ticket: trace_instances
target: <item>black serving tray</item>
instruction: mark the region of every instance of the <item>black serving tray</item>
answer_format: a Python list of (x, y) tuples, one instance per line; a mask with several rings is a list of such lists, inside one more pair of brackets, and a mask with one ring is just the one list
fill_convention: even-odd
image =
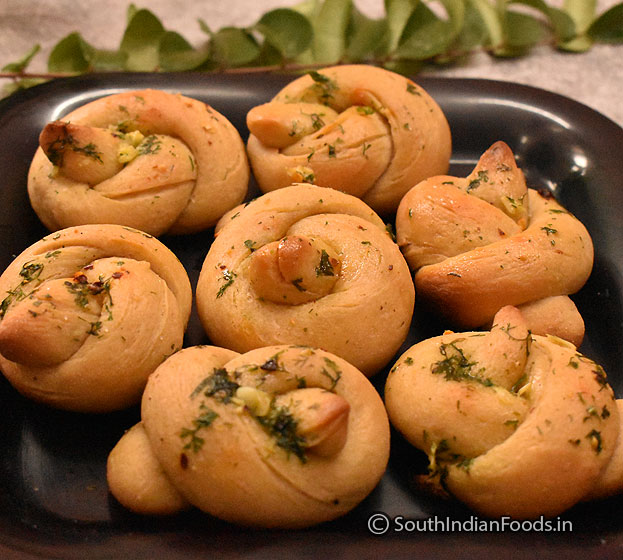
[[(264, 531), (235, 527), (194, 510), (169, 518), (144, 518), (125, 511), (108, 493), (105, 477), (106, 456), (124, 431), (139, 419), (138, 408), (101, 416), (55, 411), (22, 398), (0, 375), (0, 559), (58, 558), (62, 559), (319, 558), (469, 558), (483, 556), (517, 558), (623, 558), (623, 496), (577, 506), (552, 522), (555, 530), (568, 521), (565, 531), (518, 530), (511, 520), (489, 531), (475, 530), (484, 521), (459, 504), (424, 496), (411, 483), (413, 473), (425, 467), (425, 459), (394, 433), (389, 469), (376, 490), (355, 510), (337, 521), (298, 531)], [(623, 229), (621, 225), (623, 202), (623, 130), (607, 118), (570, 99), (535, 88), (502, 82), (470, 79), (419, 78), (418, 82), (440, 103), (450, 123), (453, 137), (452, 174), (467, 175), (484, 150), (499, 139), (509, 143), (531, 186), (548, 189), (585, 224), (595, 240), (595, 268), (586, 286), (574, 298), (586, 321), (587, 335), (580, 351), (603, 365), (618, 397), (623, 396)], [(249, 109), (268, 100), (293, 77), (275, 75), (135, 74), (122, 73), (60, 79), (26, 90), (0, 102), (0, 267), (3, 271), (17, 254), (47, 233), (30, 207), (26, 189), (27, 171), (44, 124), (95, 98), (128, 89), (155, 88), (181, 93), (207, 102), (230, 119), (246, 141), (245, 117)], [(161, 239), (181, 258), (194, 286), (214, 232)], [(440, 333), (445, 327), (416, 309), (412, 330), (401, 351), (422, 338)], [(387, 533), (374, 536), (367, 527), (370, 516), (380, 511), (393, 520)], [(193, 312), (184, 345), (210, 343)], [(434, 521), (414, 532), (404, 520), (424, 522)], [(386, 370), (374, 378), (375, 385), (382, 391)]]

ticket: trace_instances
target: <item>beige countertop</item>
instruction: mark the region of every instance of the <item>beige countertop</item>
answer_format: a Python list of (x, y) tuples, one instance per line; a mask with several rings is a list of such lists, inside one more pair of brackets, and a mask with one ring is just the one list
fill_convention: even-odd
[[(466, 63), (456, 66), (427, 68), (424, 73), (431, 75), (496, 79), (531, 85), (570, 97), (598, 111), (623, 126), (623, 105), (620, 101), (623, 84), (623, 45), (605, 45), (601, 44), (582, 54), (563, 53), (548, 47), (535, 48), (527, 57), (512, 59), (495, 59), (484, 53), (473, 54)], [(45, 71), (48, 55), (53, 45), (72, 31), (80, 31), (85, 40), (96, 47), (113, 49), (118, 46), (125, 28), (128, 0), (107, 0), (105, 14), (89, 0), (0, 0), (0, 65), (19, 59), (37, 42), (43, 47), (28, 69), (32, 71)], [(239, 0), (196, 2), (189, 0), (146, 0), (136, 3), (137, 7), (149, 9), (162, 21), (166, 28), (179, 32), (193, 45), (198, 46), (207, 39), (197, 21), (202, 18), (214, 31), (228, 25), (242, 26), (254, 24), (264, 12), (274, 8), (293, 6), (297, 0)], [(356, 6), (369, 16), (378, 17), (383, 13), (383, 0), (355, 0)], [(602, 12), (620, 0), (598, 0), (598, 11)], [(552, 6), (561, 1), (548, 0)]]

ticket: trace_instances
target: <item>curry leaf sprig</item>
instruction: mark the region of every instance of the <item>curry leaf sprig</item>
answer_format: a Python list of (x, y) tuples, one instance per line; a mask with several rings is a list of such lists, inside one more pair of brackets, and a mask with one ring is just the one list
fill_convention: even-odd
[(33, 85), (47, 78), (91, 72), (120, 71), (201, 71), (212, 72), (294, 70), (344, 63), (365, 63), (381, 65), (395, 71), (414, 74), (426, 64), (448, 64), (463, 59), (479, 49), (498, 57), (525, 56), (535, 45), (548, 44), (557, 49), (576, 53), (589, 50), (595, 42), (623, 43), (623, 1), (598, 15), (596, 0), (565, 0), (561, 7), (555, 7), (545, 0), (384, 0), (384, 15), (376, 20), (359, 11), (352, 0), (305, 0), (290, 8), (278, 8), (263, 14), (255, 24), (245, 27), (228, 26), (215, 31), (201, 18), (197, 23), (207, 38), (201, 45), (193, 46), (179, 33), (167, 29), (154, 13), (131, 4), (127, 11), (126, 27), (117, 50), (100, 49), (92, 45), (77, 31), (61, 39), (52, 49), (47, 62), (48, 74), (27, 74), (27, 67), (41, 49), (37, 44), (22, 58), (3, 67), (0, 76), (14, 78), (5, 93)]

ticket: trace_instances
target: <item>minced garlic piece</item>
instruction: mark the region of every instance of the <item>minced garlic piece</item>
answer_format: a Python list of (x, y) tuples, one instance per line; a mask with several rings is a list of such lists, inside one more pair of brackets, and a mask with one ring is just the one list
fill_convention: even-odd
[(140, 131), (136, 130), (123, 134), (122, 141), (119, 146), (117, 158), (120, 163), (125, 165), (135, 159), (140, 153), (137, 149), (137, 147), (145, 138), (143, 134)]
[(256, 416), (265, 416), (269, 412), (272, 400), (271, 396), (267, 393), (259, 389), (248, 386), (242, 386), (236, 389), (235, 398), (243, 402), (246, 407)]

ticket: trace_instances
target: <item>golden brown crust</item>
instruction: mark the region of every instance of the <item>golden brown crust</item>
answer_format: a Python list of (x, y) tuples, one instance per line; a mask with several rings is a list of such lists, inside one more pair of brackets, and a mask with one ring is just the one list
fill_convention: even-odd
[(41, 146), (36, 152), (29, 172), (28, 187), (31, 203), (44, 224), (51, 230), (88, 223), (119, 223), (156, 235), (167, 232), (176, 234), (196, 232), (213, 226), (223, 214), (242, 201), (247, 191), (249, 172), (244, 146), (238, 132), (226, 118), (210, 107), (194, 99), (157, 90), (140, 90), (111, 95), (84, 105), (57, 121), (47, 125), (40, 137)]
[(295, 185), (265, 195), (225, 216), (217, 227), (217, 236), (204, 262), (197, 287), (197, 308), (203, 325), (212, 343), (242, 352), (259, 347), (285, 343), (312, 345), (339, 355), (369, 375), (381, 369), (392, 357), (407, 335), (413, 311), (414, 289), (408, 268), (398, 248), (389, 236), (381, 219), (361, 200), (336, 190), (308, 185)]
[(127, 431), (110, 453), (107, 460), (107, 482), (111, 492), (122, 505), (136, 513), (148, 515), (167, 515), (176, 513), (188, 507), (188, 503), (178, 491), (168, 478), (151, 450), (151, 446), (141, 422), (139, 422)]
[[(196, 347), (184, 349), (170, 358), (150, 377), (142, 402), (142, 424), (150, 442), (151, 449), (169, 480), (186, 500), (203, 511), (237, 524), (264, 527), (304, 527), (336, 518), (351, 510), (373, 490), (385, 470), (389, 451), (389, 426), (381, 398), (367, 379), (351, 365), (332, 354), (306, 347), (277, 346), (254, 350), (244, 355), (214, 347)], [(126, 446), (116, 458), (134, 464), (145, 449)], [(120, 497), (132, 507), (131, 492)], [(110, 488), (115, 496), (122, 483)]]
[(613, 463), (621, 429), (619, 410), (602, 368), (579, 353), (573, 345), (556, 338), (530, 335), (519, 311), (512, 307), (504, 307), (495, 317), (494, 326), (489, 333), (448, 333), (416, 344), (401, 356), (388, 377), (385, 390), (385, 402), (391, 422), (412, 444), (429, 454), (433, 472), (451, 493), (477, 511), (492, 517), (507, 515), (517, 518), (557, 515), (605, 486), (610, 493), (623, 487), (623, 474), (620, 461)]
[(407, 78), (381, 68), (362, 65), (344, 65), (326, 68), (294, 80), (279, 92), (271, 102), (252, 109), (247, 118), (250, 135), (247, 147), (254, 174), (262, 191), (266, 192), (285, 187), (294, 182), (309, 182), (320, 186), (329, 187), (360, 197), (376, 211), (384, 215), (394, 212), (401, 198), (413, 185), (429, 176), (447, 172), (451, 150), (451, 139), (448, 124), (440, 108), (427, 92)]
[[(614, 452), (605, 470), (604, 470), (589, 494), (584, 498), (585, 500), (602, 499), (623, 492), (623, 429), (620, 429), (619, 434)], [(623, 399), (617, 399), (616, 402), (619, 418), (623, 418)]]
[(575, 304), (569, 297), (561, 295), (547, 297), (523, 304), (518, 306), (522, 313), (532, 333), (542, 335), (551, 334), (571, 342), (575, 347), (580, 347), (584, 337), (585, 327), (584, 321)]
[[(584, 325), (572, 302), (562, 303), (550, 296), (566, 296), (579, 290), (587, 280), (593, 265), (593, 245), (586, 228), (552, 198), (545, 198), (536, 191), (528, 188), (508, 146), (498, 141), (485, 153), (472, 174), (463, 179), (445, 176), (432, 177), (415, 186), (402, 200), (396, 218), (397, 240), (415, 276), (417, 297), (457, 328), (479, 327), (490, 322), (497, 311), (506, 304), (518, 306), (542, 300), (540, 313), (530, 313), (530, 327), (535, 333), (569, 337), (578, 346), (584, 334)], [(540, 324), (538, 316), (561, 316), (562, 323), (552, 325), (551, 321)]]
[(184, 330), (190, 314), (192, 293), (187, 275), (182, 265), (169, 249), (152, 236), (124, 226), (110, 225), (87, 225), (59, 231), (34, 244), (17, 257), (0, 277), (0, 293), (4, 294), (0, 323), (0, 366), (7, 379), (24, 395), (58, 408), (89, 412), (103, 412), (122, 408), (138, 402), (148, 376), (164, 358), (182, 346)]

